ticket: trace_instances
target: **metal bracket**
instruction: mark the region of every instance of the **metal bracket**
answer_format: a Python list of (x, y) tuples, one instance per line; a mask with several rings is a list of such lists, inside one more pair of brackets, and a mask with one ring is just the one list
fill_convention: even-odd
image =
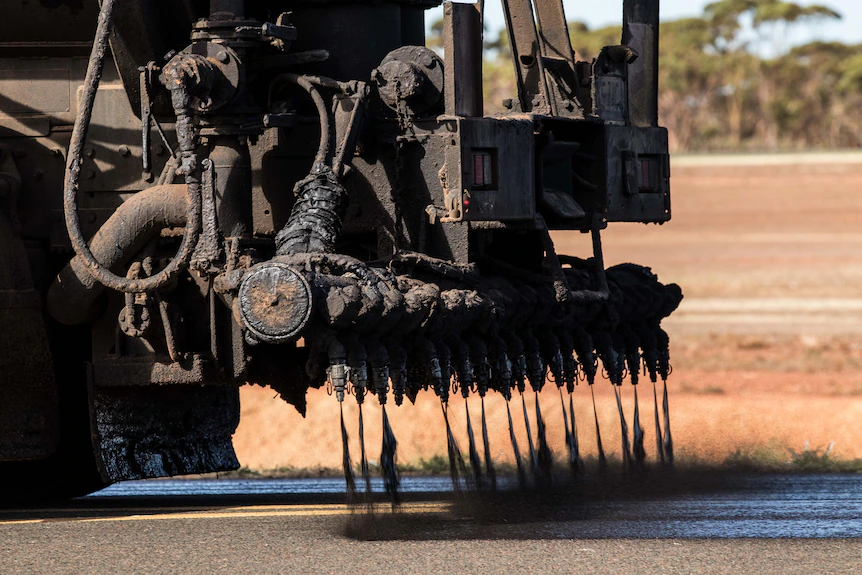
[(544, 77), (544, 68), (539, 47), (534, 15), (530, 0), (503, 0), (503, 6), (515, 70), (521, 112), (531, 112), (541, 114), (550, 114), (548, 89)]
[(537, 28), (545, 80), (548, 85), (549, 104), (553, 115), (583, 118), (583, 107), (578, 98), (579, 87), (576, 74), (574, 55), (570, 39), (562, 0), (535, 0)]

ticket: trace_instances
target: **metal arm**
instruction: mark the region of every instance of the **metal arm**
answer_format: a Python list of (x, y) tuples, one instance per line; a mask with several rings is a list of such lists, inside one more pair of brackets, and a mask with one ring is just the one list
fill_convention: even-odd
[(658, 126), (658, 69), (659, 47), (659, 0), (624, 0), (624, 15), (622, 44), (631, 47), (638, 55), (638, 59), (628, 67), (628, 89), (630, 121), (632, 125), (643, 127)]

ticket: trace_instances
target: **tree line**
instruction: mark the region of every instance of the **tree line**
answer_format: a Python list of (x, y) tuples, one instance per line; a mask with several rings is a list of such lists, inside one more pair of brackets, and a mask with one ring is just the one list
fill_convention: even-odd
[[(769, 0), (721, 0), (707, 5), (701, 16), (661, 22), (659, 114), (661, 123), (669, 129), (671, 146), (674, 151), (818, 149), (855, 148), (862, 146), (862, 45), (817, 41), (789, 47), (790, 33), (841, 16), (826, 5), (801, 5), (793, 1)], [(486, 114), (502, 110), (502, 99), (513, 97), (514, 75), (506, 31), (485, 37), (484, 89)], [(620, 43), (620, 26), (591, 29), (581, 22), (568, 23), (573, 47), (580, 61), (595, 59), (602, 47)], [(432, 46), (439, 36), (433, 33), (429, 41)], [(439, 33), (442, 22), (431, 27)]]

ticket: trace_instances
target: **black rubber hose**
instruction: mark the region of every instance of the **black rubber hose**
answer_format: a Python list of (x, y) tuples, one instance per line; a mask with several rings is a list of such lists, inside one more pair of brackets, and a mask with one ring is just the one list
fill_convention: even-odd
[(287, 82), (295, 84), (304, 89), (312, 99), (316, 107), (320, 122), (320, 140), (317, 153), (314, 162), (315, 167), (321, 164), (325, 165), (329, 152), (330, 147), (331, 125), (329, 117), (329, 111), (325, 101), (316, 87), (309, 78), (301, 75), (290, 73), (285, 73), (277, 76), (272, 81), (271, 86), (273, 87), (282, 82)]
[(66, 225), (71, 244), (76, 254), (82, 259), (88, 273), (105, 286), (120, 292), (135, 293), (155, 290), (167, 283), (178, 272), (185, 268), (191, 258), (198, 239), (201, 215), (201, 202), (199, 181), (195, 186), (194, 175), (186, 175), (189, 197), (189, 213), (183, 238), (176, 257), (159, 273), (149, 278), (131, 279), (113, 273), (99, 262), (91, 252), (83, 235), (80, 224), (77, 203), (82, 152), (92, 115), (93, 106), (101, 77), (105, 54), (108, 48), (114, 5), (114, 0), (103, 0), (99, 16), (95, 39), (88, 64), (80, 110), (77, 115), (69, 147), (69, 154), (64, 187), (64, 209)]

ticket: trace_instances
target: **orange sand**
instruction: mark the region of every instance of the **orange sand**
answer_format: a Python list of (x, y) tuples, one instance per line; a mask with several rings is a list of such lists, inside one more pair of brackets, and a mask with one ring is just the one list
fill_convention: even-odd
[[(862, 459), (862, 446), (858, 424), (862, 417), (862, 395), (832, 395), (775, 391), (780, 380), (804, 380), (816, 385), (812, 378), (828, 381), (831, 374), (769, 374), (767, 385), (759, 386), (764, 374), (752, 372), (708, 373), (697, 371), (673, 374), (670, 382), (671, 426), (678, 455), (719, 462), (739, 449), (746, 453), (769, 444), (800, 449), (807, 440), (812, 447), (824, 447), (834, 441), (836, 456)], [(293, 408), (275, 398), (271, 390), (259, 388), (242, 389), (242, 421), (234, 440), (240, 463), (251, 468), (341, 466), (341, 448), (336, 400), (320, 390), (310, 392), (308, 417), (303, 419)], [(420, 394), (416, 405), (386, 406), (399, 444), (398, 453), (401, 461), (409, 462), (446, 452), (445, 431), (439, 403), (431, 393)], [(609, 383), (602, 381), (595, 386), (598, 415), (606, 453), (620, 455), (620, 426), (615, 399)], [(513, 461), (503, 398), (491, 393), (485, 403), (493, 456), (496, 460)], [(551, 449), (561, 456), (565, 448), (560, 401), (553, 388), (547, 388), (539, 397)], [(596, 454), (594, 423), (588, 387), (582, 384), (575, 391), (575, 410), (583, 454)], [(364, 408), (366, 439), (370, 459), (377, 460), (381, 448), (380, 407), (372, 399)], [(640, 415), (648, 454), (655, 454), (652, 391), (650, 384), (639, 385)], [(459, 446), (466, 451), (466, 424), (463, 399), (454, 399), (450, 416)], [(344, 403), (354, 458), (358, 457), (356, 402)], [(527, 446), (520, 400), (516, 398), (511, 405), (516, 432), (522, 452), (526, 452)], [(633, 390), (629, 384), (623, 387), (623, 404), (630, 431), (633, 425)], [(478, 397), (469, 400), (475, 432), (479, 434), (480, 410)], [(526, 393), (528, 409), (535, 435), (535, 414), (532, 393)], [(679, 390), (681, 381), (685, 382), (684, 392)]]

